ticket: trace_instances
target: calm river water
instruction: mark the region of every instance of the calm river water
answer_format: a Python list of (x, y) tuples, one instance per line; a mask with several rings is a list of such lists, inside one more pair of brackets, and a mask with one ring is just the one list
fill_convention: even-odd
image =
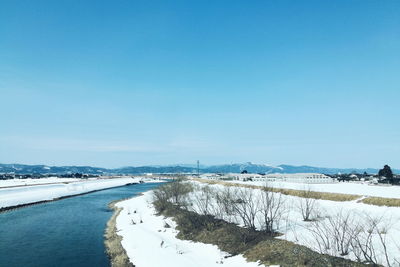
[(140, 193), (154, 188), (160, 185), (148, 183), (125, 186), (92, 193), (84, 195), (18, 209), (0, 214), (0, 267), (38, 266), (42, 267), (55, 266), (60, 267), (65, 266), (72, 267), (89, 266), (98, 267), (110, 265), (105, 250), (103, 236), (107, 222), (111, 216), (113, 211), (108, 208), (108, 204), (112, 201), (134, 196)]

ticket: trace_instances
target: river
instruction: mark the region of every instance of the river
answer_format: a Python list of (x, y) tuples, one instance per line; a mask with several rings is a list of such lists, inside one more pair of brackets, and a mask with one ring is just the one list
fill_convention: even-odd
[(0, 214), (0, 267), (38, 266), (43, 267), (53, 266), (61, 267), (66, 266), (70, 267), (91, 266), (95, 267), (110, 266), (109, 260), (105, 252), (104, 241), (104, 233), (107, 222), (114, 212), (108, 208), (108, 204), (112, 201), (130, 197), (159, 186), (159, 183), (148, 183), (146, 184), (138, 184), (114, 188), (51, 202), (26, 207), (6, 212)]

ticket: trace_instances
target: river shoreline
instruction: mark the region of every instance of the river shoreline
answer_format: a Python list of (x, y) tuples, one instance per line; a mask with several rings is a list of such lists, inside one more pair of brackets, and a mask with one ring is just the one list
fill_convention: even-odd
[(130, 198), (121, 199), (119, 200), (113, 201), (108, 205), (110, 209), (114, 209), (114, 213), (107, 223), (104, 236), (105, 238), (104, 243), (106, 248), (106, 252), (110, 260), (111, 267), (135, 267), (135, 265), (130, 261), (126, 251), (123, 247), (121, 242), (122, 240), (122, 236), (118, 235), (117, 231), (118, 232), (116, 224), (116, 220), (118, 216), (123, 209), (116, 206), (117, 203), (130, 199), (138, 197), (143, 196), (143, 192), (137, 195)]
[[(104, 235), (107, 223), (113, 215), (114, 211), (108, 208), (110, 203), (130, 198), (144, 192), (155, 188), (160, 185), (161, 180), (155, 183), (149, 182), (126, 186), (120, 186), (96, 192), (41, 205), (37, 205), (6, 212), (0, 214), (0, 238), (0, 248), (8, 253), (0, 253), (0, 266), (54, 266), (55, 262), (59, 267), (82, 266), (89, 266), (110, 267), (110, 259), (106, 251)], [(118, 231), (120, 217), (127, 211), (123, 208), (118, 219)], [(127, 263), (113, 266), (132, 266)], [(115, 205), (122, 208), (121, 204)], [(128, 256), (132, 259), (128, 250)], [(92, 187), (87, 189), (97, 189)]]

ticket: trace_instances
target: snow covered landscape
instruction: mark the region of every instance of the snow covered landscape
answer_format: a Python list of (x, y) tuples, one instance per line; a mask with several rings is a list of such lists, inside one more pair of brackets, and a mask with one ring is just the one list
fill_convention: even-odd
[(104, 1), (0, 0), (0, 267), (367, 267), (400, 267), (400, 0), (276, 1)]
[[(399, 258), (400, 246), (400, 208), (369, 205), (357, 202), (357, 200), (351, 201), (312, 200), (307, 203), (303, 198), (275, 193), (270, 193), (275, 201), (281, 201), (281, 212), (275, 219), (276, 231), (283, 234), (279, 238), (303, 245), (321, 253), (357, 260), (361, 252), (351, 248), (351, 242), (354, 236), (344, 228), (351, 228), (365, 239), (370, 238), (368, 245), (374, 250), (371, 256), (378, 263), (387, 266), (400, 266)], [(311, 185), (298, 183), (281, 183), (267, 183), (272, 187), (340, 193), (357, 194), (361, 196), (400, 197), (400, 186), (378, 186), (355, 183), (315, 184)], [(264, 192), (260, 189), (236, 188), (239, 192), (247, 194), (247, 201), (253, 201), (253, 207), (246, 207), (252, 209), (261, 206)], [(221, 216), (211, 210), (217, 205), (214, 199), (210, 199), (209, 207), (207, 212), (219, 216), (223, 219), (248, 227), (240, 216)], [(196, 203), (204, 204), (204, 196), (199, 198), (200, 193), (192, 192), (191, 201), (195, 204), (191, 208), (199, 213), (204, 212), (206, 207), (196, 205)], [(335, 245), (335, 233), (328, 233), (338, 231), (345, 236), (340, 240), (348, 246), (343, 250)], [(260, 230), (264, 229), (262, 214), (254, 214), (254, 223), (256, 228)], [(303, 213), (306, 205), (312, 206), (311, 217), (308, 221), (304, 221)], [(207, 185), (218, 193), (224, 191), (228, 187), (221, 185)], [(252, 184), (262, 186), (262, 182), (237, 182), (241, 184)], [(199, 185), (204, 188), (204, 184)]]
[[(32, 203), (51, 200), (63, 197), (85, 193), (98, 190), (121, 186), (131, 183), (139, 183), (140, 181), (147, 182), (160, 182), (160, 180), (147, 179), (128, 177), (124, 178), (96, 179), (81, 179), (59, 178), (35, 179), (17, 179), (0, 181), (0, 209), (3, 208)], [(17, 187), (3, 188), (10, 185), (15, 186), (20, 185)]]
[[(238, 187), (229, 187), (217, 184), (212, 185), (191, 181), (190, 183), (195, 189), (184, 199), (187, 204), (186, 208), (199, 214), (208, 214), (243, 227), (252, 227), (253, 223), (256, 230), (265, 231), (265, 216), (272, 216), (273, 221), (272, 230), (282, 234), (277, 238), (287, 240), (307, 247), (320, 253), (362, 262), (373, 262), (387, 266), (399, 266), (400, 238), (400, 208), (369, 205), (352, 201), (307, 200), (303, 198), (270, 192), (266, 194), (263, 190)], [(216, 246), (180, 240), (175, 237), (177, 233), (174, 221), (169, 218), (155, 215), (156, 211), (151, 203), (151, 191), (141, 196), (116, 204), (123, 209), (117, 220), (118, 234), (123, 237), (122, 244), (132, 262), (138, 266), (159, 266), (163, 264), (167, 266), (189, 266), (218, 266), (222, 264), (229, 266), (257, 266), (257, 263), (245, 263), (245, 259), (240, 255), (224, 259), (225, 253), (220, 251)], [(312, 185), (313, 189), (324, 192), (358, 193), (362, 196), (363, 189), (368, 189), (365, 195), (380, 196), (386, 195), (384, 191), (388, 188), (390, 196), (396, 197), (397, 187), (369, 186), (361, 184), (342, 183), (336, 184)], [(247, 206), (243, 205), (241, 210), (248, 215), (233, 213), (224, 213), (218, 200), (223, 194), (232, 194), (251, 204)], [(263, 203), (267, 196), (274, 210), (270, 209), (273, 214), (263, 214), (262, 209), (267, 207)], [(304, 184), (279, 184), (285, 188), (303, 189), (308, 186)], [(309, 205), (309, 218), (304, 219), (304, 213), (305, 205)], [(152, 253), (156, 253), (162, 257), (151, 257)], [(171, 228), (165, 227), (167, 223)]]
[[(225, 258), (228, 254), (223, 252), (213, 245), (192, 242), (176, 238), (177, 231), (173, 220), (155, 215), (155, 210), (151, 203), (151, 196), (152, 192), (146, 192), (144, 195), (120, 202), (116, 206), (123, 208), (117, 219), (118, 234), (123, 237), (122, 244), (126, 251), (132, 263), (140, 267), (169, 266), (183, 267), (192, 266), (200, 267), (225, 266), (233, 267), (250, 266), (261, 266), (257, 263), (253, 262), (248, 262), (240, 255)], [(167, 223), (170, 227), (164, 227)]]
[[(269, 200), (279, 203), (270, 228), (281, 235), (277, 238), (305, 246), (317, 252), (356, 261), (365, 261), (365, 255), (355, 247), (351, 240), (356, 232), (360, 239), (355, 239), (374, 250), (369, 256), (373, 261), (386, 266), (399, 266), (400, 238), (400, 208), (370, 205), (359, 203), (358, 199), (351, 201), (335, 201), (316, 199), (306, 203), (303, 197), (287, 195), (270, 191)], [(131, 262), (137, 266), (159, 266), (163, 264), (167, 266), (259, 266), (261, 262), (250, 262), (242, 255), (231, 256), (214, 245), (176, 238), (178, 232), (174, 219), (156, 215), (157, 212), (152, 204), (152, 190), (140, 196), (119, 202), (116, 207), (123, 208), (116, 220), (117, 234), (122, 236), (122, 244)], [(242, 187), (242, 185), (266, 186), (264, 182), (240, 181), (229, 181), (233, 186), (218, 184), (207, 184), (196, 181), (189, 181), (194, 190), (185, 197), (186, 208), (199, 214), (207, 214), (242, 227), (253, 227), (259, 231), (266, 231), (265, 216), (262, 211), (266, 196), (264, 191), (260, 189)], [(3, 208), (49, 200), (140, 182), (161, 182), (159, 180), (129, 177), (121, 178), (97, 179), (53, 178), (37, 179), (17, 179), (0, 181), (0, 208)], [(310, 191), (360, 195), (360, 199), (368, 196), (400, 198), (400, 186), (395, 186), (366, 184), (359, 182), (348, 182), (324, 184), (312, 184), (281, 182), (268, 182), (269, 187)], [(239, 214), (221, 212), (219, 200), (227, 191), (248, 203), (253, 202), (252, 206), (242, 206), (244, 213), (249, 212), (253, 217), (249, 219)], [(340, 247), (336, 240), (335, 231), (341, 232), (343, 236)], [(304, 205), (309, 205), (309, 219), (304, 219)], [(341, 228), (344, 224), (348, 229)], [(158, 256), (152, 257), (155, 252)]]

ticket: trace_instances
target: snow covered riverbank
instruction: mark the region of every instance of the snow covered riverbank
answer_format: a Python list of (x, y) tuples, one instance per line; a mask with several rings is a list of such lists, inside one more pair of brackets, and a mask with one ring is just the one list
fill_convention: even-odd
[[(170, 219), (155, 215), (155, 211), (151, 204), (151, 191), (146, 193), (142, 196), (119, 202), (116, 206), (123, 209), (116, 220), (117, 224), (118, 233), (122, 238), (122, 245), (126, 251), (130, 260), (135, 266), (142, 267), (167, 266), (185, 267), (190, 266), (202, 267), (223, 266), (235, 267), (248, 266), (261, 266), (254, 262), (248, 263), (243, 256), (239, 255), (232, 257), (225, 258), (226, 254), (213, 245), (200, 243), (195, 243), (190, 241), (182, 240), (176, 238), (177, 231), (175, 228), (175, 223)], [(170, 227), (165, 227), (167, 223)]]
[[(75, 180), (68, 179), (69, 183), (53, 183), (51, 184), (26, 186), (7, 188), (0, 188), (0, 209), (10, 207), (44, 201), (48, 201), (63, 197), (81, 194), (104, 189), (121, 186), (131, 183), (138, 183), (143, 178), (136, 178), (128, 177), (126, 178), (94, 179), (92, 180)], [(161, 182), (158, 180), (152, 180), (148, 179), (143, 182)]]
[[(365, 258), (372, 255), (369, 262), (374, 262), (388, 266), (399, 266), (398, 252), (400, 247), (398, 242), (400, 234), (400, 208), (369, 205), (357, 202), (357, 200), (348, 201), (312, 200), (311, 220), (304, 221), (304, 198), (250, 188), (225, 186), (220, 184), (208, 185), (194, 181), (190, 181), (194, 189), (184, 197), (184, 204), (188, 210), (200, 214), (205, 214), (242, 227), (249, 227), (250, 222), (256, 230), (264, 231), (266, 227), (263, 223), (263, 211), (272, 205), (274, 223), (272, 229), (282, 234), (278, 239), (286, 240), (313, 250), (323, 255), (327, 254), (355, 261), (366, 262)], [(220, 250), (216, 246), (177, 239), (176, 223), (169, 218), (154, 215), (156, 212), (151, 203), (152, 192), (147, 192), (142, 196), (117, 203), (120, 213), (116, 220), (116, 233), (122, 237), (121, 243), (128, 257), (132, 263), (139, 267), (154, 266), (219, 266), (224, 263), (228, 266), (258, 266), (257, 263), (247, 263), (242, 255), (224, 258), (228, 255)], [(237, 207), (230, 210), (225, 208), (224, 203), (229, 203)], [(371, 251), (359, 251), (366, 244)], [(339, 237), (338, 242), (332, 241)], [(342, 248), (336, 245), (344, 244)], [(238, 198), (245, 201), (236, 201)], [(328, 240), (328, 244), (323, 243)]]
[(16, 179), (0, 180), (0, 188), (13, 187), (20, 186), (41, 185), (45, 184), (62, 183), (68, 183), (78, 181), (82, 179), (74, 178), (67, 178), (51, 177), (47, 177), (49, 178), (31, 179), (33, 178), (21, 179)]

